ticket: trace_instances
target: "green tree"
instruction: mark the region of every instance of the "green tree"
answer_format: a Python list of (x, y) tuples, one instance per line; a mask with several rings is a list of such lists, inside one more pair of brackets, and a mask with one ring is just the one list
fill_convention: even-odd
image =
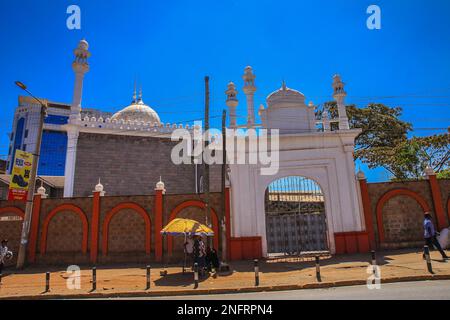
[[(355, 142), (355, 158), (367, 164), (369, 168), (383, 167), (390, 172), (395, 180), (419, 179), (423, 177), (425, 168), (429, 165), (437, 174), (440, 179), (449, 175), (448, 171), (450, 166), (450, 135), (446, 133), (424, 137), (413, 137), (408, 140), (408, 134), (412, 129), (412, 125), (399, 119), (403, 110), (399, 107), (392, 108), (382, 104), (372, 103), (363, 108), (358, 108), (352, 104), (346, 107), (347, 114), (351, 128), (359, 128), (363, 130)], [(329, 113), (330, 119), (337, 118), (337, 107), (335, 102), (328, 102), (323, 106)]]

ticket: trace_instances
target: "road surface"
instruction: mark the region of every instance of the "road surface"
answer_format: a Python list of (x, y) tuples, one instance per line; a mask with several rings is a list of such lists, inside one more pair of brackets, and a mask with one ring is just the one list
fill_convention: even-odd
[(381, 300), (385, 299), (390, 300), (401, 299), (409, 300), (413, 299), (450, 300), (450, 280), (444, 280), (442, 281), (434, 280), (432, 281), (404, 282), (400, 283), (381, 284), (381, 288), (369, 290), (366, 286), (356, 286), (340, 287), (325, 289), (309, 289), (286, 291), (280, 291), (215, 295), (198, 295), (167, 297), (146, 297), (122, 298), (124, 299), (169, 300), (266, 300), (300, 300), (304, 299), (325, 300), (334, 300), (338, 299), (353, 300)]

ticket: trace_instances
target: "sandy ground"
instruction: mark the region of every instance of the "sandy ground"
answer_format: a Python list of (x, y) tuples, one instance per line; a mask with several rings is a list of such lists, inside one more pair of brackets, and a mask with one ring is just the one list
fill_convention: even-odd
[[(75, 279), (70, 279), (65, 267), (39, 268), (30, 268), (20, 271), (8, 267), (4, 272), (0, 288), (0, 298), (53, 294), (70, 295), (89, 294), (92, 288), (92, 271), (88, 266), (81, 267), (80, 289), (69, 289), (67, 283), (73, 283)], [(315, 266), (314, 262), (295, 259), (260, 261), (260, 286), (281, 286), (315, 284), (317, 283)], [(97, 266), (97, 293), (145, 292), (146, 282), (146, 271), (145, 266)], [(343, 255), (321, 259), (321, 279), (323, 283), (330, 283), (357, 280), (365, 280), (372, 274), (368, 267), (371, 260), (370, 254), (358, 254), (354, 255)], [(377, 260), (381, 273), (381, 281), (388, 279), (429, 275), (426, 264), (419, 249), (387, 252), (377, 254)], [(233, 289), (249, 287), (255, 287), (255, 276), (253, 268), (253, 261), (240, 261), (231, 263), (232, 272), (220, 273), (217, 277), (207, 276), (200, 279), (199, 289)], [(172, 266), (167, 268), (168, 274), (164, 276), (159, 275), (164, 266), (154, 265), (151, 270), (151, 288), (146, 291), (184, 292), (188, 290), (194, 291), (194, 284), (193, 273), (189, 270), (186, 274), (182, 274), (181, 266)], [(450, 276), (450, 262), (442, 261), (438, 252), (431, 253), (434, 274), (441, 276)], [(50, 293), (45, 293), (45, 271), (51, 272), (50, 279)]]

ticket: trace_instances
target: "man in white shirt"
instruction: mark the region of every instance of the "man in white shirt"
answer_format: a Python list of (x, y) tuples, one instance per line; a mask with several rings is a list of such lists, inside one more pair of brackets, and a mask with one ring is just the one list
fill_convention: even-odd
[(8, 242), (9, 241), (5, 239), (1, 241), (0, 252), (0, 274), (2, 274), (3, 269), (5, 261), (10, 259), (12, 256), (12, 252), (8, 250), (7, 244)]
[(193, 237), (188, 236), (184, 244), (186, 253), (189, 255), (191, 255), (193, 252), (194, 242), (192, 238)]

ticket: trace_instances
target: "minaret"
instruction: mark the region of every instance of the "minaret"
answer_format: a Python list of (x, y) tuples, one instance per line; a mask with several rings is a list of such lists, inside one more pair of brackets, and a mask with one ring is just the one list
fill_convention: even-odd
[(254, 81), (256, 77), (253, 73), (252, 68), (248, 65), (245, 69), (243, 77), (244, 83), (244, 85), (243, 90), (246, 96), (247, 104), (247, 126), (248, 128), (252, 127), (255, 123), (254, 100), (254, 94), (256, 90), (256, 88), (254, 84)]
[(89, 70), (89, 65), (87, 60), (90, 56), (90, 52), (88, 50), (89, 45), (87, 41), (83, 39), (79, 42), (78, 46), (74, 51), (75, 59), (72, 64), (72, 68), (75, 74), (75, 82), (73, 94), (73, 98), (71, 107), (70, 120), (81, 120), (81, 106), (83, 83), (84, 76)]
[(82, 93), (84, 76), (89, 70), (89, 65), (87, 60), (90, 55), (88, 48), (89, 46), (87, 41), (83, 39), (79, 42), (78, 46), (74, 51), (75, 59), (72, 64), (72, 68), (75, 74), (75, 81), (72, 104), (67, 128), (67, 135), (68, 139), (67, 148), (65, 168), (64, 197), (72, 197), (73, 195), (74, 178), (76, 161), (77, 144), (79, 133), (79, 127), (81, 119), (81, 109)]
[(347, 94), (344, 89), (345, 84), (342, 81), (339, 75), (337, 73), (333, 78), (333, 82), (332, 86), (334, 91), (333, 94), (333, 98), (336, 100), (337, 104), (339, 120), (339, 129), (342, 130), (348, 130), (349, 128), (349, 124), (346, 112), (345, 105), (345, 98)]
[(226, 104), (229, 110), (230, 128), (235, 128), (236, 126), (236, 108), (238, 104), (237, 93), (238, 93), (236, 89), (235, 84), (232, 82), (228, 82), (228, 87), (225, 93), (227, 96)]

